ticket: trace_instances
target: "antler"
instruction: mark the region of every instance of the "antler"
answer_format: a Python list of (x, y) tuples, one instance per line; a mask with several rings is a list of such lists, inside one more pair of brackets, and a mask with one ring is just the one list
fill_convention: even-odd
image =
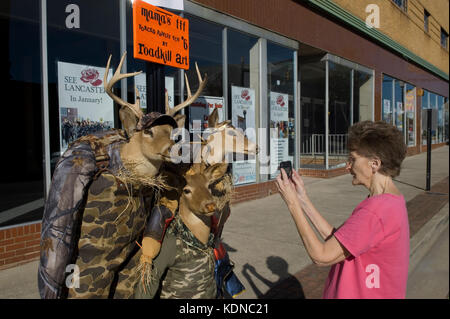
[(203, 80), (199, 71), (197, 63), (195, 63), (195, 65), (199, 81), (199, 87), (194, 95), (192, 96), (189, 85), (188, 79), (185, 73), (185, 79), (188, 96), (187, 100), (186, 100), (180, 104), (176, 105), (174, 108), (170, 108), (168, 104), (167, 94), (166, 97), (166, 114), (173, 116), (174, 115), (180, 110), (189, 105), (196, 100), (203, 90), (206, 85), (207, 79), (207, 74), (205, 74), (205, 79)]
[(114, 84), (124, 78), (135, 76), (143, 72), (141, 71), (130, 73), (122, 74), (120, 73), (126, 54), (126, 50), (121, 59), (118, 67), (116, 71), (110, 81), (108, 83), (107, 79), (109, 72), (109, 68), (112, 55), (109, 56), (103, 81), (104, 81), (104, 87), (106, 92), (115, 102), (119, 104), (123, 107), (127, 107), (136, 115), (138, 119), (141, 119), (144, 115), (140, 107), (140, 99), (136, 98), (135, 104), (133, 104), (126, 102), (122, 99), (112, 93), (112, 88)]

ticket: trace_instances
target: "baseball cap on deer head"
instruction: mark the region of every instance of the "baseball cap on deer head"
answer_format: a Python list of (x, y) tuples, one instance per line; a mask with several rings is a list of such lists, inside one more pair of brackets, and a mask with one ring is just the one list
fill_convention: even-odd
[(175, 120), (172, 116), (164, 114), (157, 112), (153, 112), (146, 114), (140, 119), (138, 124), (136, 128), (136, 130), (142, 130), (150, 128), (157, 125), (162, 125), (166, 124), (170, 125), (174, 128), (177, 128), (178, 126), (177, 122)]

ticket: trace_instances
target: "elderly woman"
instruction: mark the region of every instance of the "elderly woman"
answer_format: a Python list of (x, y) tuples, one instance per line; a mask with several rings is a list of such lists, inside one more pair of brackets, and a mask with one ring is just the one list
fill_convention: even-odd
[[(277, 179), (277, 186), (283, 199), (286, 203), (306, 249), (313, 262), (320, 266), (332, 265), (323, 294), (323, 298), (405, 298), (409, 263), (409, 228), (407, 211), (404, 198), (391, 179), (399, 174), (401, 164), (406, 154), (406, 148), (402, 133), (393, 126), (383, 122), (364, 121), (350, 127), (348, 144), (349, 156), (346, 168), (353, 177), (352, 184), (366, 186), (370, 195), (358, 205), (343, 225), (336, 230), (323, 218), (308, 198), (304, 184), (298, 173), (294, 170), (290, 180), (283, 169)], [(325, 242), (319, 240), (306, 218), (307, 216)]]

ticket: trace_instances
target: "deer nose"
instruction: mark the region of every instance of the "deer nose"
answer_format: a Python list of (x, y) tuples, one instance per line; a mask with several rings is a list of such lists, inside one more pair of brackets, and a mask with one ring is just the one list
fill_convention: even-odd
[(216, 207), (215, 203), (209, 203), (205, 205), (208, 212), (214, 212), (216, 208)]

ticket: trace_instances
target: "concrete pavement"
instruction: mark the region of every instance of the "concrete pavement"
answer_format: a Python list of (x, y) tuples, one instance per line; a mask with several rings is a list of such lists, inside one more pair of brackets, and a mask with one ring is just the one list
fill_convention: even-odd
[[(314, 266), (309, 259), (285, 204), (278, 193), (265, 198), (233, 205), (231, 215), (223, 231), (223, 238), (231, 259), (236, 264), (235, 272), (247, 288), (238, 298), (300, 298), (304, 296), (308, 298), (320, 298), (328, 269)], [(416, 298), (422, 293), (422, 298), (444, 298), (448, 296), (448, 203), (449, 147), (445, 146), (432, 151), (431, 185), (437, 185), (447, 177), (446, 187), (440, 189), (446, 189), (447, 206), (439, 207), (430, 216), (416, 222), (417, 228), (410, 242), (415, 244), (414, 266), (408, 281), (408, 298)], [(315, 206), (328, 222), (336, 227), (340, 226), (350, 215), (352, 211), (368, 194), (366, 189), (360, 186), (355, 187), (351, 185), (351, 175), (344, 175), (330, 179), (304, 178), (308, 193)], [(24, 265), (0, 271), (0, 298), (38, 298), (37, 285), (37, 260)], [(402, 172), (395, 182), (408, 203), (424, 194), (425, 182), (426, 152), (404, 159)], [(442, 200), (442, 190), (421, 199), (425, 208), (427, 201)], [(434, 281), (423, 278), (431, 274), (435, 275)], [(414, 221), (421, 216), (420, 211), (414, 215)]]

